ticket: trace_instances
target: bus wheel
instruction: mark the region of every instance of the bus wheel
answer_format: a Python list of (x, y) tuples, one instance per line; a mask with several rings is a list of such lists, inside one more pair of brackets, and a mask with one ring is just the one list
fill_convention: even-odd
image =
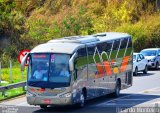
[(47, 105), (40, 105), (41, 109), (47, 109)]
[(114, 93), (113, 94), (114, 97), (118, 97), (120, 95), (120, 91), (121, 87), (120, 89), (121, 85), (119, 81), (117, 81), (117, 82)]
[(80, 96), (80, 100), (79, 107), (81, 107), (81, 108), (85, 106), (85, 99), (84, 92), (82, 92)]

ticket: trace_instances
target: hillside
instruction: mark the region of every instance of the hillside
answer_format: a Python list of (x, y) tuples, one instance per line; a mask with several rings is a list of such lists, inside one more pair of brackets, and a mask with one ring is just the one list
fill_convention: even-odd
[(5, 38), (5, 42), (7, 39), (10, 46), (5, 46), (3, 45), (0, 49), (0, 55), (1, 61), (5, 62), (8, 58), (16, 58), (18, 53), (23, 49), (29, 49), (33, 48), (37, 44), (45, 42), (51, 39), (65, 36), (76, 35), (84, 35), (91, 34), (99, 32), (114, 31), (125, 32), (129, 33), (133, 36), (135, 51), (138, 51), (144, 48), (149, 47), (156, 47), (160, 46), (160, 13), (158, 9), (156, 9), (156, 0), (0, 0), (0, 36)]

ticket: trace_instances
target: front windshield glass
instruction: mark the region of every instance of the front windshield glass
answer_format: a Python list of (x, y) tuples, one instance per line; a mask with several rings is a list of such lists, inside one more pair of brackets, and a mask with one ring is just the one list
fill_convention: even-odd
[(64, 54), (31, 54), (30, 57), (30, 62), (28, 68), (28, 85), (38, 87), (52, 88), (61, 87), (65, 87), (69, 85), (70, 81), (69, 63), (70, 55)]
[(145, 50), (140, 53), (144, 55), (142, 56), (156, 56), (157, 51), (155, 50)]

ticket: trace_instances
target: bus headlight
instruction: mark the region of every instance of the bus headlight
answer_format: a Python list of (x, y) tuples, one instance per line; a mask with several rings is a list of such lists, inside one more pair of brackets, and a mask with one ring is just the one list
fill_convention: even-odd
[(66, 93), (59, 96), (60, 97), (64, 98), (67, 97), (65, 98), (71, 97), (72, 94), (70, 93)]

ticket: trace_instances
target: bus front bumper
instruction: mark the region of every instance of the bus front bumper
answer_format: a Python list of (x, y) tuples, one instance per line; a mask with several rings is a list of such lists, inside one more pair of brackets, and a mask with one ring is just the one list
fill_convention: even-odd
[(64, 97), (54, 96), (43, 96), (29, 95), (27, 93), (27, 100), (28, 104), (33, 105), (72, 105), (72, 96), (68, 97)]

